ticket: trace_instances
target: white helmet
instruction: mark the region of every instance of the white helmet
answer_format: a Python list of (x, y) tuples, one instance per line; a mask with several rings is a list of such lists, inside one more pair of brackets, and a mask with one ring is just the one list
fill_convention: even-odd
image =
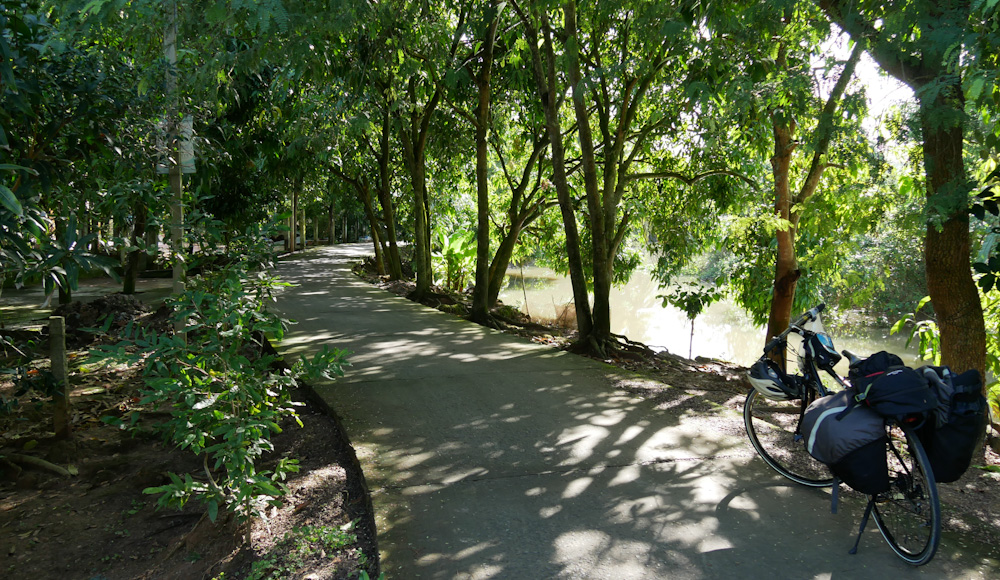
[(747, 374), (748, 379), (755, 390), (765, 397), (774, 400), (788, 400), (801, 398), (801, 390), (796, 380), (784, 372), (777, 363), (765, 356), (760, 358), (750, 369)]

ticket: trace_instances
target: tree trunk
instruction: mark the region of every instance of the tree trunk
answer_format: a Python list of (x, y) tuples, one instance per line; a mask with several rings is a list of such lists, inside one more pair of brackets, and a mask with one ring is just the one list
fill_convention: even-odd
[[(138, 248), (131, 251), (128, 255), (123, 283), (123, 294), (134, 294), (136, 289), (136, 284), (142, 264), (142, 258), (145, 254), (145, 250)], [(140, 201), (135, 204), (134, 211), (134, 224), (131, 239), (132, 245), (139, 246), (142, 239), (146, 232), (147, 217), (148, 211), (145, 204)]]
[(403, 279), (402, 264), (398, 244), (395, 220), (395, 211), (391, 194), (391, 178), (389, 161), (390, 153), (390, 145), (391, 119), (388, 106), (383, 114), (379, 145), (378, 165), (379, 169), (379, 185), (377, 189), (377, 193), (385, 226), (388, 250), (387, 269), (391, 280), (399, 280)]
[(404, 145), (405, 158), (410, 174), (413, 193), (414, 235), (414, 244), (415, 248), (414, 259), (416, 263), (416, 286), (413, 297), (419, 300), (429, 293), (433, 280), (433, 274), (430, 261), (431, 255), (429, 231), (429, 217), (426, 190), (426, 183), (423, 162), (419, 157), (419, 153)]
[[(470, 317), (473, 321), (484, 324), (489, 323), (490, 257), (490, 222), (487, 131), (490, 121), (490, 111), (491, 71), (493, 63), (494, 45), (499, 16), (495, 14), (488, 27), (483, 45), (480, 74), (477, 80), (478, 94), (478, 104), (476, 118), (476, 169), (477, 191), (477, 248), (475, 280)], [(491, 7), (496, 9), (496, 0), (492, 0)]]
[(543, 32), (541, 46), (537, 41), (539, 32), (533, 19), (522, 13), (522, 22), (526, 26), (540, 100), (543, 107), (548, 138), (550, 143), (552, 160), (552, 182), (556, 190), (565, 232), (569, 275), (573, 291), (578, 330), (581, 336), (589, 335), (593, 327), (589, 301), (589, 297), (580, 249), (580, 240), (573, 201), (568, 182), (559, 111), (560, 99), (557, 92), (556, 58), (552, 42), (552, 33), (544, 11), (534, 15), (539, 18)]
[(296, 250), (297, 224), (298, 200), (298, 184), (297, 180), (294, 186), (293, 184), (291, 211), (289, 226), (290, 228), (289, 233), (290, 239), (289, 252), (293, 254)]
[(517, 224), (512, 224), (510, 230), (501, 240), (489, 268), (489, 280), (488, 303), (490, 308), (496, 306), (501, 289), (502, 291), (503, 284), (510, 261), (520, 233), (520, 226)]
[[(978, 290), (972, 277), (968, 213), (958, 211), (945, 220), (940, 229), (934, 224), (928, 224), (924, 246), (927, 284), (940, 332), (942, 362), (958, 373), (973, 368), (984, 374), (986, 362), (985, 325)], [(965, 198), (966, 176), (962, 154), (963, 148), (963, 125), (945, 127), (928, 119), (949, 105), (938, 102), (922, 110), (923, 149), (928, 197), (951, 190)], [(956, 86), (957, 94), (961, 94), (961, 88)]]
[[(433, 95), (422, 109), (415, 108), (411, 111), (408, 123), (404, 123), (400, 136), (404, 153), (404, 160), (409, 173), (413, 192), (413, 211), (415, 223), (414, 233), (416, 272), (416, 287), (413, 293), (413, 299), (420, 300), (429, 293), (433, 282), (433, 274), (431, 258), (430, 223), (429, 203), (426, 185), (426, 150), (430, 120), (440, 100), (442, 89), (437, 86)], [(417, 99), (416, 79), (412, 76), (408, 84), (409, 99), (415, 103)]]
[[(591, 328), (585, 333), (580, 330), (580, 340), (593, 339), (600, 350), (601, 344), (611, 338), (610, 301), (612, 268), (607, 230), (609, 217), (602, 196), (599, 182), (594, 141), (590, 125), (590, 112), (585, 99), (585, 92), (578, 49), (582, 44), (577, 30), (575, 2), (565, 2), (564, 7), (564, 22), (567, 36), (572, 40), (567, 41), (567, 66), (572, 100), (578, 127), (578, 136), (581, 149), (581, 159), (590, 225), (592, 253), (594, 301), (591, 317)], [(617, 163), (617, 159), (610, 159), (605, 162), (605, 170)]]
[(301, 242), (301, 249), (305, 250), (307, 246), (306, 233), (306, 215), (304, 209), (301, 213), (301, 217), (300, 219), (299, 226)]
[(329, 244), (333, 246), (336, 242), (335, 225), (336, 220), (335, 217), (335, 203), (330, 203), (328, 207), (328, 228)]
[[(795, 148), (794, 138), (795, 122), (782, 112), (774, 112), (772, 116), (774, 140), (774, 154), (771, 161), (774, 184), (775, 213), (777, 217), (788, 222), (786, 227), (776, 231), (777, 245), (777, 254), (772, 299), (767, 330), (767, 340), (783, 332), (788, 327), (797, 282), (799, 275), (795, 250), (795, 227), (791, 224), (792, 210), (789, 176), (792, 152)], [(783, 363), (783, 353), (775, 353), (775, 358), (779, 363)]]
[(959, 372), (974, 368), (985, 376), (986, 338), (982, 307), (970, 265), (969, 225), (967, 217), (969, 185), (962, 157), (964, 141), (964, 93), (962, 87), (962, 61), (950, 64), (946, 56), (955, 46), (923, 39), (921, 27), (953, 28), (967, 31), (970, 3), (927, 2), (915, 4), (906, 21), (915, 24), (909, 36), (921, 39), (917, 45), (897, 36), (886, 37), (875, 25), (878, 13), (858, 14), (856, 4), (842, 0), (819, 0), (820, 7), (855, 39), (865, 38), (870, 44), (872, 56), (883, 70), (914, 89), (920, 103), (925, 177), (929, 207), (933, 198), (948, 198), (956, 203), (940, 225), (928, 223), (924, 249), (928, 293), (934, 308), (940, 332), (942, 363)]
[(369, 229), (374, 248), (376, 264), (376, 268), (379, 275), (384, 275), (386, 271), (384, 259), (383, 248), (381, 242), (380, 229), (376, 218), (370, 193), (370, 188), (366, 180), (354, 183), (359, 198), (362, 203), (367, 220), (369, 224)]
[[(777, 216), (788, 221), (789, 227), (776, 232), (777, 254), (772, 300), (765, 342), (785, 330), (791, 320), (797, 282), (800, 272), (797, 266), (796, 234), (801, 215), (794, 207), (802, 205), (817, 189), (825, 167), (824, 159), (833, 135), (835, 113), (864, 50), (862, 42), (856, 44), (821, 112), (816, 131), (815, 145), (809, 170), (797, 195), (792, 199), (790, 180), (791, 157), (795, 148), (794, 135), (796, 128), (795, 119), (785, 118), (785, 113), (778, 111), (772, 115), (775, 143), (774, 156), (771, 161), (774, 179), (775, 211)], [(773, 358), (784, 367), (784, 353), (774, 353)], [(779, 64), (783, 64), (784, 59), (783, 50), (779, 53)]]

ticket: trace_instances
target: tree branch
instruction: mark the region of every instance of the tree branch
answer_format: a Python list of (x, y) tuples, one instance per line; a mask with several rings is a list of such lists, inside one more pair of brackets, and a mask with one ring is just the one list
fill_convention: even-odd
[(748, 184), (753, 191), (759, 191), (757, 185), (750, 179), (746, 176), (736, 171), (721, 169), (716, 170), (712, 170), (690, 176), (685, 175), (681, 173), (668, 171), (640, 173), (632, 174), (625, 177), (626, 181), (631, 181), (643, 179), (676, 179), (690, 186), (706, 178), (719, 175), (723, 175), (737, 178)]

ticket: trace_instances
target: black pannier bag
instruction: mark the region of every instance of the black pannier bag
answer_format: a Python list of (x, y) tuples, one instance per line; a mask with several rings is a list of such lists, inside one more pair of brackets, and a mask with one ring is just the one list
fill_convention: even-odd
[(862, 388), (852, 384), (857, 391), (854, 400), (859, 404), (869, 407), (882, 416), (900, 421), (911, 416), (920, 416), (937, 407), (938, 401), (922, 372), (905, 366), (891, 366)]
[(801, 426), (807, 450), (814, 458), (828, 466), (836, 477), (857, 491), (867, 494), (876, 494), (889, 490), (889, 481), (887, 463), (885, 419), (870, 408), (855, 405), (853, 401), (854, 389), (848, 389), (816, 400), (806, 409)]
[(981, 444), (985, 433), (987, 417), (987, 403), (981, 392), (981, 381), (978, 371), (971, 370), (956, 376), (948, 367), (925, 366), (920, 369), (935, 395), (938, 403), (925, 424), (917, 433), (925, 449), (937, 482), (945, 483), (952, 482), (960, 478), (970, 465), (974, 454)]
[(899, 356), (885, 351), (879, 351), (858, 362), (850, 366), (848, 374), (848, 378), (852, 386), (861, 391), (864, 391), (868, 385), (881, 376), (888, 370), (893, 367), (903, 366), (903, 361)]

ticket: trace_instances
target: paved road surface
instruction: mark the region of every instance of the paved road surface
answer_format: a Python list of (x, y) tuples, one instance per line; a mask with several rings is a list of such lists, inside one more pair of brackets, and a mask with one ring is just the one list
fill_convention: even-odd
[(997, 548), (978, 545), (972, 538), (946, 536), (934, 561), (917, 570), (896, 559), (872, 523), (856, 556), (848, 556), (864, 505), (853, 497), (842, 500), (840, 514), (830, 514), (828, 492), (789, 485), (753, 456), (741, 435), (712, 432), (696, 418), (680, 416), (613, 389), (610, 367), (493, 331), (407, 301), (355, 279), (349, 267), (372, 249), (366, 245), (343, 245), (310, 250), (282, 261), (278, 270), (283, 279), (297, 285), (280, 295), (278, 309), (297, 321), (278, 348), (288, 355), (310, 352), (328, 344), (353, 352), (346, 377), (317, 388), (342, 417), (372, 487), (383, 567), (389, 579), (531, 579), (882, 578), (996, 578), (1000, 573)]

